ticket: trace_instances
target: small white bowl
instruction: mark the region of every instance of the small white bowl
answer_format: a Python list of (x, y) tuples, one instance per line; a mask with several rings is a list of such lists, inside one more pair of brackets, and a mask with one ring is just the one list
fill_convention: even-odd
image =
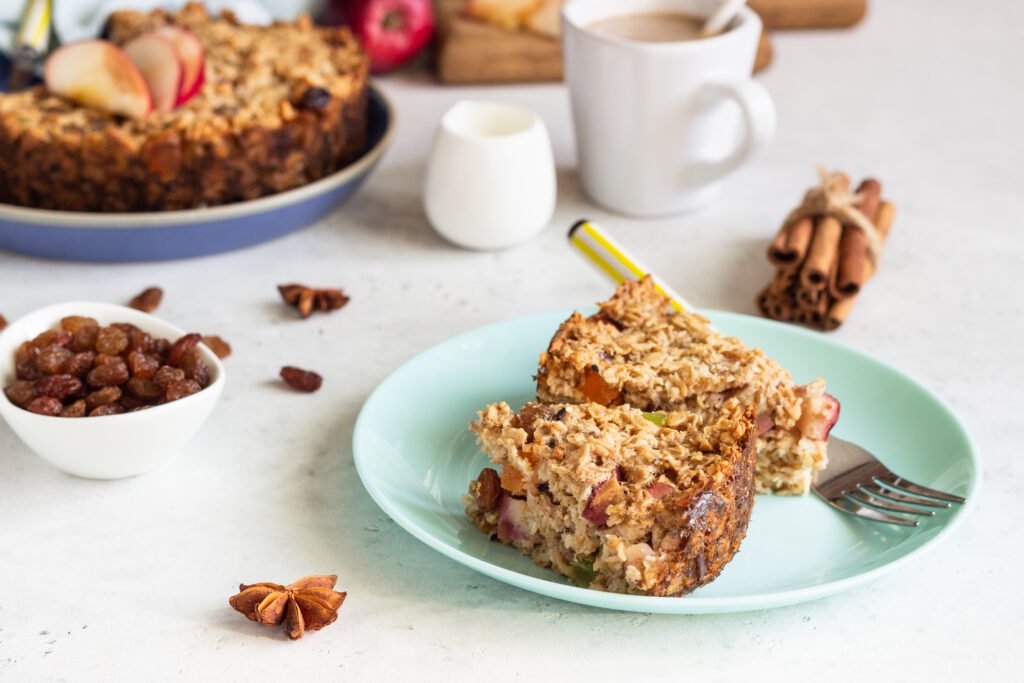
[[(34, 414), (15, 405), (0, 391), (0, 415), (25, 444), (43, 458), (63, 471), (82, 477), (98, 479), (115, 479), (139, 475), (155, 468), (165, 459), (182, 448), (198, 431), (212, 411), (222, 392), (226, 379), (223, 363), (204, 345), (199, 345), (200, 354), (209, 367), (211, 380), (206, 388), (188, 397), (142, 411), (100, 417), (64, 418)], [(42, 308), (10, 324), (0, 335), (0, 382), (5, 388), (16, 380), (14, 354), (19, 345), (44, 331), (58, 326), (62, 318), (73, 315), (92, 317), (104, 326), (117, 322), (130, 323), (158, 338), (166, 338), (173, 342), (186, 333), (180, 328), (149, 314), (130, 308), (111, 304), (88, 302), (69, 302)]]

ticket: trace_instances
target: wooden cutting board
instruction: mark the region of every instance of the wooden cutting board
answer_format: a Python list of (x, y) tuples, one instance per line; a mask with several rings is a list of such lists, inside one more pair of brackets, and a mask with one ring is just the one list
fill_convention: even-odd
[(437, 58), (437, 73), (440, 80), (446, 83), (482, 83), (544, 81), (562, 80), (562, 59), (560, 41), (523, 31), (511, 31), (482, 22), (465, 18), (462, 14), (467, 0), (434, 0), (438, 30)]
[(748, 5), (760, 15), (766, 27), (772, 29), (844, 28), (857, 24), (864, 16), (867, 10), (867, 0), (748, 0)]
[[(510, 31), (462, 16), (466, 0), (434, 0), (438, 27), (438, 43), (436, 57), (437, 76), (442, 82), (453, 84), (559, 81), (563, 77), (560, 41), (523, 31)], [(797, 28), (849, 26), (859, 21), (865, 12), (867, 0), (749, 0), (751, 6), (761, 12), (767, 27)], [(772, 61), (772, 48), (768, 33), (763, 33), (754, 67), (755, 73), (767, 67)]]

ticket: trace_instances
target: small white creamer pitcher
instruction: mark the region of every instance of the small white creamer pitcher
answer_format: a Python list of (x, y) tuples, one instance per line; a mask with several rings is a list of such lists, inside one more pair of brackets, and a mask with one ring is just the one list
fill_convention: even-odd
[(546, 127), (537, 115), (523, 108), (491, 102), (461, 101), (445, 113), (435, 138), (426, 174), (424, 200), (427, 217), (438, 233), (455, 244), (472, 249), (499, 249), (525, 242), (539, 234), (551, 220), (556, 198), (556, 180), (554, 160)]

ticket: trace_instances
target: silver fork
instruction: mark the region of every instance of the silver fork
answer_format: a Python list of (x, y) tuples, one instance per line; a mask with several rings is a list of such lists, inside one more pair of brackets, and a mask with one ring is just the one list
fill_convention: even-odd
[(938, 509), (950, 508), (954, 504), (963, 504), (966, 498), (919, 485), (895, 474), (864, 448), (833, 436), (829, 440), (828, 449), (829, 461), (825, 469), (815, 473), (811, 489), (835, 510), (869, 521), (916, 527), (919, 521), (902, 515), (925, 517), (933, 516)]

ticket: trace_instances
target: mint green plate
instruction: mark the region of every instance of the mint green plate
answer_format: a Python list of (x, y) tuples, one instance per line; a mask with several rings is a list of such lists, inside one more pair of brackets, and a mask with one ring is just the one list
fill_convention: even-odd
[(363, 406), (354, 431), (354, 458), (360, 477), (371, 496), (395, 521), (420, 540), (458, 562), (504, 582), (551, 597), (604, 608), (656, 613), (696, 614), (763, 609), (815, 599), (865, 583), (897, 567), (946, 536), (960, 523), (979, 494), (980, 465), (969, 435), (947, 404), (914, 380), (874, 358), (812, 332), (758, 318), (722, 312), (708, 312), (717, 327), (761, 348), (788, 368), (801, 384), (822, 375), (843, 406), (835, 434), (867, 447), (897, 473), (919, 483), (968, 497), (968, 505), (939, 513), (913, 530), (860, 521), (833, 511), (815, 497), (757, 497), (749, 530), (738, 554), (715, 582), (683, 598), (621, 595), (580, 588), (502, 544), (490, 541), (465, 518), (461, 498), (470, 482), (488, 462), (465, 427), (487, 403), (504, 400), (516, 408), (534, 397), (533, 376), (539, 355), (567, 313), (504, 321), (462, 334), (425, 351), (403, 365), (380, 384)]

